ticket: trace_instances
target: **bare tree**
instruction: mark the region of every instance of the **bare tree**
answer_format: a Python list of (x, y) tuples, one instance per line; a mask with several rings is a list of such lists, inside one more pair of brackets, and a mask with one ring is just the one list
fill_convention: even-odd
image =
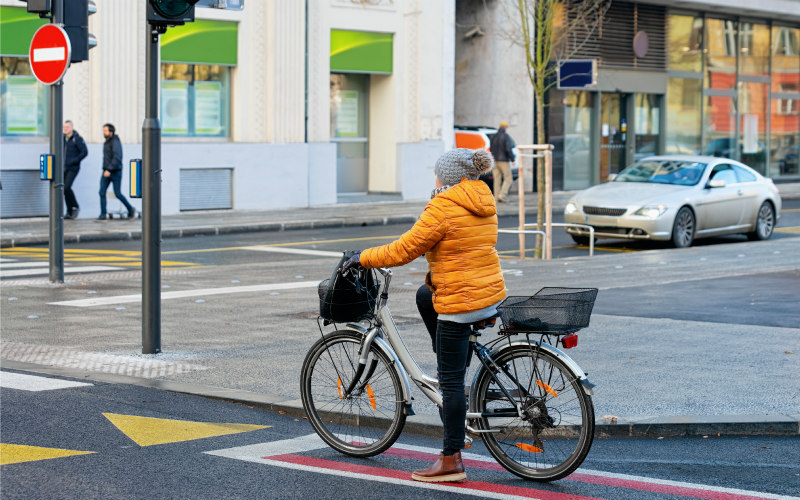
[[(507, 11), (508, 24), (504, 31), (507, 38), (524, 49), (527, 71), (534, 92), (536, 121), (536, 144), (544, 144), (546, 139), (544, 120), (545, 97), (548, 90), (557, 84), (557, 60), (572, 58), (587, 41), (596, 36), (602, 36), (602, 19), (612, 0), (509, 0), (504, 6)], [(537, 215), (538, 229), (542, 229), (544, 206), (543, 194), (545, 185), (544, 162), (539, 160), (536, 167), (537, 189), (538, 194)], [(537, 244), (536, 256), (541, 256), (541, 244)]]

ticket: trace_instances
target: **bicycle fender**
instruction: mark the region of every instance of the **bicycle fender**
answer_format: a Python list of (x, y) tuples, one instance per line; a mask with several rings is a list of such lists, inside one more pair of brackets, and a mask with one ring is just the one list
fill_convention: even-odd
[[(532, 340), (531, 344), (535, 344), (541, 349), (547, 352), (564, 363), (573, 376), (578, 379), (584, 392), (589, 396), (593, 395), (593, 388), (595, 385), (590, 382), (587, 376), (577, 363), (565, 353), (559, 349), (547, 343)], [(530, 344), (525, 341), (517, 341), (509, 344), (505, 344), (491, 351), (490, 354), (493, 358), (499, 355), (506, 350), (521, 347), (527, 348)], [(473, 401), (473, 391), (476, 386), (478, 378), (484, 368), (480, 369), (474, 375), (470, 389), (470, 400)]]
[[(407, 415), (414, 415), (415, 413), (412, 408), (410, 393), (410, 385), (408, 376), (400, 361), (393, 350), (381, 336), (376, 336), (372, 342), (372, 345), (380, 349), (392, 362), (400, 375), (402, 383), (403, 399), (405, 411)], [(356, 333), (366, 336), (371, 332), (358, 324), (348, 323), (345, 328)]]

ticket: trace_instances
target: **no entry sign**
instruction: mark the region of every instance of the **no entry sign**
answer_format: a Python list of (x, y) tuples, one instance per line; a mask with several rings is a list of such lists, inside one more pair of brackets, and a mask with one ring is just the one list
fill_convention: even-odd
[(71, 45), (67, 33), (59, 26), (52, 24), (46, 24), (39, 28), (34, 34), (29, 51), (29, 59), (32, 72), (39, 82), (49, 85), (59, 82), (63, 77), (69, 65), (71, 54)]

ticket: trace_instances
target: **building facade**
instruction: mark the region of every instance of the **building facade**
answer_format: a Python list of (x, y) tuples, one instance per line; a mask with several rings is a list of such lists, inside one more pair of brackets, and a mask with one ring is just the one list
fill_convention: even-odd
[[(430, 194), (435, 159), (453, 143), (455, 1), (391, 0), (262, 0), (245, 2), (243, 11), (196, 8), (196, 22), (170, 29), (161, 38), (160, 122), (162, 129), (162, 214), (194, 210), (235, 209), (246, 210), (315, 206), (340, 203), (371, 196), (410, 200), (426, 198)], [(98, 191), (102, 160), (102, 125), (113, 123), (123, 143), (124, 161), (141, 157), (141, 130), (144, 117), (145, 82), (146, 2), (137, 0), (95, 0), (98, 12), (89, 18), (89, 31), (99, 40), (87, 62), (71, 65), (64, 80), (64, 116), (86, 140), (90, 151), (73, 186), (84, 218), (99, 214)], [(0, 40), (2, 100), (0, 119), (0, 217), (48, 215), (48, 184), (38, 180), (38, 155), (48, 152), (48, 89), (34, 80), (26, 56), (33, 32), (45, 21), (26, 12), (23, 2), (0, 0)], [(127, 167), (122, 184), (129, 183)]]
[[(610, 0), (602, 22), (587, 33), (574, 30), (567, 37), (569, 59), (590, 59), (597, 62), (597, 83), (582, 89), (549, 89), (545, 114), (547, 141), (554, 145), (553, 189), (582, 189), (603, 181), (637, 159), (654, 154), (706, 154), (736, 158), (776, 181), (800, 179), (797, 150), (800, 143), (800, 2), (793, 0), (766, 0), (755, 2), (716, 0), (646, 0), (639, 2)], [(477, 39), (457, 43), (456, 61), (489, 61), (501, 58), (519, 58), (510, 51), (485, 50), (506, 36), (495, 21), (503, 1), (460, 0), (456, 3), (459, 14), (471, 12), (471, 19), (457, 26), (466, 32), (473, 25), (482, 26), (488, 41)], [(456, 82), (456, 116), (472, 105), (459, 97), (471, 91), (461, 82), (458, 64)], [(475, 120), (496, 120), (489, 112)], [(498, 85), (488, 76), (481, 85)], [(516, 67), (524, 67), (524, 59), (517, 59)], [(479, 105), (489, 107), (486, 97)]]

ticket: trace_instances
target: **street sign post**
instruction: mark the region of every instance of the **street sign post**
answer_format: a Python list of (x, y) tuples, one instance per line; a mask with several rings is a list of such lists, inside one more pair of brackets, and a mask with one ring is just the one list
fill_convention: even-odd
[(39, 82), (46, 85), (58, 84), (66, 73), (71, 57), (71, 46), (69, 38), (65, 30), (56, 24), (47, 24), (40, 27), (35, 33), (32, 39), (29, 51), (29, 59), (32, 72)]

